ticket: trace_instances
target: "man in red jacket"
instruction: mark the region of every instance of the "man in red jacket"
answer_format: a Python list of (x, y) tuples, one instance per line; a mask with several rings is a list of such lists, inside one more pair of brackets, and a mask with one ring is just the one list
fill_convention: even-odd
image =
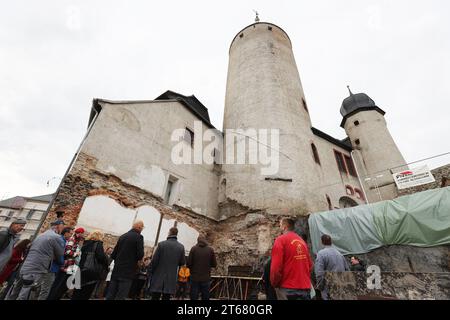
[(276, 288), (279, 298), (285, 297), (289, 300), (310, 300), (311, 280), (311, 272), (313, 267), (313, 263), (311, 259), (307, 245), (303, 239), (294, 232), (295, 221), (286, 217), (280, 220), (280, 227), (283, 234), (276, 239), (272, 251), (272, 257), (270, 279), (273, 287)]

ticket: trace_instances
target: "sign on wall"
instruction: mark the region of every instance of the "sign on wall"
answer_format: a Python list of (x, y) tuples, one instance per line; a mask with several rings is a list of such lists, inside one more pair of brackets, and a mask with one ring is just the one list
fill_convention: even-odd
[(404, 189), (426, 184), (430, 183), (435, 182), (435, 180), (432, 174), (426, 165), (424, 166), (407, 170), (393, 174), (393, 177), (398, 189)]

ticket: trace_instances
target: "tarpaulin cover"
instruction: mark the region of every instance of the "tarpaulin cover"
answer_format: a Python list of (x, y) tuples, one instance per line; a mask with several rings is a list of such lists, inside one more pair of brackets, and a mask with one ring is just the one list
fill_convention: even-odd
[(401, 197), (393, 200), (349, 208), (311, 214), (309, 218), (310, 235), (313, 252), (317, 253), (322, 247), (320, 238), (324, 234), (329, 234), (332, 238), (334, 246), (343, 254), (362, 254), (385, 245), (407, 245), (423, 247), (427, 247), (450, 244), (450, 187), (436, 189)]

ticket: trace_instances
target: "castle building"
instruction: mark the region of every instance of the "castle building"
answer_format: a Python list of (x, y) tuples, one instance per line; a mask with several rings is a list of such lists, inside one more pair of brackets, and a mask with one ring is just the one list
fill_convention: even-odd
[[(146, 225), (143, 235), (149, 248), (164, 240), (170, 227), (176, 225), (179, 229), (179, 241), (183, 243), (187, 251), (194, 245), (199, 234), (205, 234), (217, 251), (223, 266), (255, 263), (269, 249), (278, 232), (276, 225), (280, 215), (305, 216), (312, 213), (396, 198), (397, 192), (391, 174), (405, 166), (405, 162), (387, 128), (383, 110), (365, 93), (351, 94), (343, 102), (340, 112), (343, 118), (341, 124), (348, 136), (344, 139), (337, 139), (312, 126), (306, 97), (303, 90), (289, 37), (285, 31), (272, 23), (256, 22), (241, 30), (234, 38), (230, 47), (223, 130), (219, 131), (211, 124), (207, 108), (193, 95), (187, 96), (169, 90), (152, 101), (113, 101), (94, 98), (87, 132), (51, 204), (43, 230), (54, 217), (57, 210), (64, 210), (66, 222), (84, 227), (88, 230), (99, 229), (106, 233), (112, 245), (121, 233), (128, 231), (134, 219), (142, 219)], [(270, 164), (259, 159), (250, 160), (255, 154), (260, 157), (265, 148), (276, 163), (276, 170), (265, 172)], [(198, 150), (212, 154), (214, 161), (197, 161)], [(243, 145), (244, 161), (229, 162), (230, 154), (237, 154)], [(174, 161), (191, 150), (190, 163)], [(211, 141), (222, 142), (211, 147)], [(228, 130), (237, 134), (230, 136)]]

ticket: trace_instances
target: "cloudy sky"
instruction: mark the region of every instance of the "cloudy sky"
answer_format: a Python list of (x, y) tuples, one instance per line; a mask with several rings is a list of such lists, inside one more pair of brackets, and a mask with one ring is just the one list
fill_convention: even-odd
[[(213, 124), (220, 129), (222, 124), (229, 45), (235, 34), (254, 20), (253, 8), (259, 11), (261, 19), (281, 26), (290, 36), (314, 126), (338, 138), (344, 138), (345, 132), (339, 126), (341, 119), (339, 111), (342, 100), (348, 95), (346, 85), (350, 85), (354, 92), (367, 92), (385, 112), (389, 128), (405, 158), (409, 162), (450, 151), (450, 2), (446, 0), (409, 1), (403, 0), (234, 1), (65, 1), (32, 1), (16, 0), (3, 3), (0, 18), (0, 199), (19, 195), (30, 196), (54, 192), (86, 130), (91, 104), (93, 97), (123, 100), (153, 99), (168, 89), (188, 95), (194, 94), (208, 107)], [(450, 163), (450, 155), (428, 163), (432, 166)]]

